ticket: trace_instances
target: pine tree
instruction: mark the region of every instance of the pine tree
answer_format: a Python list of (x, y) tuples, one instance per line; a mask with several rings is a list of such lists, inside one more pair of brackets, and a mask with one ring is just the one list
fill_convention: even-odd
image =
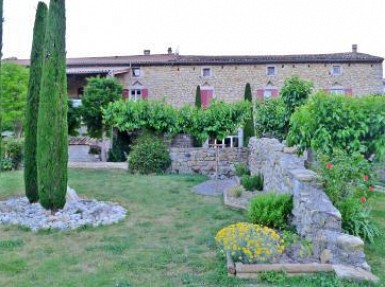
[(196, 89), (196, 92), (195, 105), (197, 108), (201, 108), (202, 105), (201, 100), (201, 95), (200, 86), (198, 85)]
[(46, 27), (47, 14), (48, 10), (47, 5), (43, 2), (39, 2), (35, 18), (32, 48), (31, 52), (30, 73), (28, 91), (26, 113), (25, 139), (24, 156), (24, 178), (26, 195), (30, 203), (37, 202), (39, 198), (38, 194), (37, 175), (36, 150), (37, 148), (37, 123), (39, 99), (42, 72), (44, 57), (44, 42)]
[[(1, 71), (1, 67), (2, 49), (2, 44), (3, 26), (3, 0), (0, 0), (0, 69)], [(1, 96), (2, 92), (1, 91), (1, 85), (0, 87), (0, 161), (1, 159), (2, 152), (1, 148), (2, 138), (1, 134), (2, 130), (2, 123), (1, 119), (3, 111), (2, 112)], [(1, 74), (0, 72), (0, 76), (1, 78)]]
[(67, 114), (67, 93), (66, 70), (65, 31), (66, 30), (65, 19), (65, 0), (50, 0), (44, 49), (44, 61), (39, 106), (37, 136), (37, 165), (38, 177), (39, 199), (41, 204), (44, 208), (49, 209), (53, 212), (64, 207), (67, 183), (68, 141)]
[[(244, 131), (244, 145), (247, 145), (250, 138), (254, 136), (255, 136), (253, 109), (251, 105), (250, 112), (250, 119), (245, 122)], [(244, 100), (249, 102), (252, 103), (252, 98), (251, 87), (249, 83), (247, 83), (245, 87)]]

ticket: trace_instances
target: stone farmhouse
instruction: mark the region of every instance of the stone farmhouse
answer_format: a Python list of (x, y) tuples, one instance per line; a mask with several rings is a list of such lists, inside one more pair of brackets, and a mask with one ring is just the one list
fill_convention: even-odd
[[(352, 45), (352, 51), (343, 53), (298, 55), (244, 56), (190, 56), (173, 53), (171, 48), (164, 54), (151, 54), (149, 50), (145, 50), (143, 55), (130, 56), (67, 58), (68, 95), (74, 100), (81, 100), (87, 77), (100, 76), (112, 76), (117, 78), (124, 86), (123, 98), (136, 100), (141, 98), (156, 99), (163, 99), (177, 107), (194, 103), (197, 85), (201, 88), (202, 105), (208, 105), (212, 98), (230, 102), (242, 100), (246, 83), (251, 83), (254, 98), (276, 97), (288, 77), (295, 75), (312, 82), (315, 90), (323, 90), (331, 93), (358, 96), (370, 94), (383, 94), (383, 58), (357, 52), (357, 45)], [(29, 60), (16, 60), (19, 64), (29, 65)]]

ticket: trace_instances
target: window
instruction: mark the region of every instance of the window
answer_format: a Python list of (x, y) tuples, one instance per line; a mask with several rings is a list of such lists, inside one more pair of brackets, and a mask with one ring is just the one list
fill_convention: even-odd
[(277, 75), (276, 74), (276, 67), (274, 66), (267, 66), (266, 70), (266, 74), (269, 76)]
[(212, 76), (211, 69), (212, 68), (202, 68), (202, 77), (207, 77), (205, 78), (210, 77)]
[(331, 89), (330, 88), (330, 93), (334, 95), (345, 95), (345, 89), (335, 88)]
[(213, 147), (217, 146), (221, 148), (230, 147), (239, 147), (239, 140), (238, 135), (230, 135), (232, 136), (227, 136), (224, 140), (224, 141), (216, 139), (210, 139), (208, 143), (209, 145), (209, 147)]
[(77, 91), (78, 96), (79, 98), (84, 95), (84, 87), (79, 87)]
[(272, 97), (272, 90), (270, 89), (265, 89), (263, 92), (263, 96), (266, 100), (267, 99)]
[(141, 75), (141, 71), (139, 67), (136, 67), (132, 68), (132, 76), (135, 77), (140, 77)]
[(333, 65), (332, 68), (332, 75), (337, 76), (337, 75), (341, 75), (342, 73), (342, 69), (340, 65)]
[(213, 88), (203, 87), (201, 89), (201, 104), (203, 108), (207, 108), (210, 104), (213, 98), (214, 94), (214, 90)]
[(141, 99), (142, 94), (142, 90), (140, 89), (132, 89), (130, 93), (130, 99), (136, 101), (140, 99)]

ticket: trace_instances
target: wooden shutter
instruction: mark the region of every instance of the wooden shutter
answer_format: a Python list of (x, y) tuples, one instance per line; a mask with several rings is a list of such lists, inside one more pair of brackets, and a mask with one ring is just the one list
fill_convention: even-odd
[(127, 89), (123, 89), (122, 95), (124, 99), (128, 99), (129, 97), (129, 90)]
[(278, 89), (272, 89), (271, 92), (272, 98), (275, 98), (279, 96)]
[(257, 92), (257, 100), (263, 100), (264, 98), (264, 89), (258, 89)]
[(346, 89), (345, 90), (345, 94), (349, 96), (352, 96), (353, 94), (352, 88), (348, 88)]
[(148, 100), (148, 89), (143, 89), (141, 90), (142, 96), (142, 98), (146, 100), (147, 98)]
[(202, 91), (201, 89), (201, 100), (202, 106), (203, 108), (207, 108), (210, 104), (213, 97), (213, 90), (207, 90), (203, 89)]

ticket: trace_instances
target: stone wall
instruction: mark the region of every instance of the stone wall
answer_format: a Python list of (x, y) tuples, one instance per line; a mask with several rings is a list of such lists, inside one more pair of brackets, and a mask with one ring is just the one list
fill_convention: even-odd
[[(216, 174), (216, 148), (170, 148), (170, 154), (172, 161), (171, 172), (181, 174), (200, 174), (212, 176)], [(248, 148), (219, 148), (219, 157), (218, 174), (222, 177), (230, 177), (234, 175), (234, 164), (239, 163), (247, 163), (248, 157)]]
[(312, 241), (314, 254), (319, 257), (322, 263), (343, 264), (347, 264), (363, 268), (367, 270), (370, 268), (365, 259), (364, 248), (364, 242), (358, 237), (342, 233), (341, 222), (341, 214), (333, 205), (317, 180), (317, 174), (309, 170), (304, 167), (304, 157), (299, 157), (295, 154), (293, 149), (286, 147), (277, 140), (264, 138), (260, 139), (252, 138), (249, 143), (250, 156), (249, 157), (249, 167), (252, 174), (262, 173), (264, 177), (264, 190), (279, 192), (287, 192), (293, 194), (293, 223), (296, 227), (298, 234)]

